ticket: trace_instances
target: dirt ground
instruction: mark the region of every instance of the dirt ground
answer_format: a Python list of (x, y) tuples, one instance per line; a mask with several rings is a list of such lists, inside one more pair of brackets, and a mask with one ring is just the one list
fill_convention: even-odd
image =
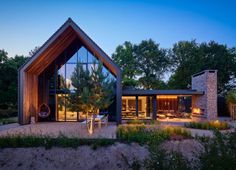
[[(64, 169), (68, 169), (72, 170), (74, 169), (89, 170), (96, 169), (101, 170), (132, 169), (132, 164), (138, 161), (142, 164), (145, 159), (148, 159), (150, 154), (148, 148), (134, 143), (129, 145), (121, 143), (114, 143), (116, 144), (106, 147), (100, 147), (94, 150), (89, 146), (81, 146), (77, 148), (57, 148), (55, 147), (47, 150), (43, 147), (35, 148), (10, 148), (0, 149), (0, 170), (18, 169), (22, 170), (31, 169), (57, 170)], [(195, 140), (189, 139), (188, 140), (176, 141), (167, 141), (159, 146), (165, 149), (169, 152), (174, 151), (180, 151), (184, 156), (190, 160), (195, 159), (197, 154), (204, 150), (201, 144)]]
[(130, 169), (133, 161), (141, 161), (148, 158), (149, 153), (147, 147), (142, 147), (137, 144), (133, 144), (129, 145), (125, 144), (117, 143), (107, 147), (100, 147), (94, 150), (89, 146), (81, 146), (76, 149), (72, 148), (52, 148), (48, 150), (42, 147), (36, 148), (6, 148), (0, 150), (0, 170), (19, 169), (24, 170), (29, 169), (58, 170), (63, 169), (67, 169), (71, 170), (76, 169), (86, 169), (90, 170), (95, 169), (103, 170)]

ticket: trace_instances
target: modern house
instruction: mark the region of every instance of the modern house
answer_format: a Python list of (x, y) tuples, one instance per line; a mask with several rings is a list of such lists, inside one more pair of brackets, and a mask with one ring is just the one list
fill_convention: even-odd
[[(114, 119), (117, 123), (121, 123), (123, 119), (131, 119), (135, 118), (146, 119), (156, 119), (166, 117), (185, 116), (190, 113), (197, 117), (205, 119), (215, 119), (217, 116), (217, 70), (207, 70), (192, 76), (192, 89), (176, 90), (150, 90), (128, 89), (122, 89), (121, 78), (122, 71), (102, 49), (77, 25), (69, 18), (45, 43), (19, 70), (18, 85), (19, 124), (30, 124), (30, 117), (34, 116), (37, 121), (79, 121), (84, 119), (83, 113), (74, 112), (70, 110), (69, 105), (66, 101), (66, 99), (70, 93), (65, 92), (65, 88), (73, 93), (74, 89), (71, 83), (71, 77), (74, 70), (78, 64), (89, 70), (94, 64), (98, 64), (98, 61), (102, 63), (104, 67), (104, 72), (107, 72), (115, 81), (115, 96), (114, 103), (108, 109), (110, 119)], [(39, 109), (44, 103), (50, 110), (50, 115), (44, 120), (38, 116)]]

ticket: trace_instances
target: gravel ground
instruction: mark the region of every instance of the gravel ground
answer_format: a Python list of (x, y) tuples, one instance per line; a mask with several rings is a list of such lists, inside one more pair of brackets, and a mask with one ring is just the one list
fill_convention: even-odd
[(0, 130), (0, 136), (13, 135), (45, 135), (49, 136), (56, 137), (62, 134), (68, 137), (93, 138), (116, 138), (116, 129), (117, 127), (115, 123), (111, 123), (110, 122), (108, 126), (103, 126), (99, 129), (96, 125), (95, 129), (94, 134), (88, 134), (86, 124), (81, 123), (77, 122), (50, 122), (46, 123), (39, 123), (13, 127), (14, 128), (5, 128), (7, 129)]

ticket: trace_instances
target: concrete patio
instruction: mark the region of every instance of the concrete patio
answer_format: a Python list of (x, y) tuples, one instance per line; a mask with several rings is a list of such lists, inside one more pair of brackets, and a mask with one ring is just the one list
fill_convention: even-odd
[(8, 127), (4, 126), (0, 126), (0, 136), (13, 135), (34, 135), (41, 136), (39, 135), (45, 136), (56, 137), (62, 135), (69, 137), (88, 138), (116, 138), (116, 129), (117, 127), (115, 123), (109, 123), (108, 126), (102, 126), (102, 128), (97, 128), (99, 127), (95, 126), (95, 130), (93, 134), (89, 134), (87, 130), (86, 124), (77, 122), (41, 122), (43, 123), (39, 123), (26, 125), (21, 126), (16, 124), (13, 125)]

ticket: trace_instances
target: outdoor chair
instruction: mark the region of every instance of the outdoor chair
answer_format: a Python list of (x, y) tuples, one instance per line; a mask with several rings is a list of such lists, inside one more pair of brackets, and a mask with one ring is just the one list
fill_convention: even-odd
[(98, 126), (100, 129), (103, 123), (106, 127), (108, 124), (108, 116), (106, 115), (107, 116), (103, 115), (98, 115), (95, 119), (95, 124), (98, 124)]
[(47, 118), (50, 114), (50, 110), (49, 106), (45, 103), (44, 103), (40, 105), (39, 108), (38, 116), (41, 118)]

